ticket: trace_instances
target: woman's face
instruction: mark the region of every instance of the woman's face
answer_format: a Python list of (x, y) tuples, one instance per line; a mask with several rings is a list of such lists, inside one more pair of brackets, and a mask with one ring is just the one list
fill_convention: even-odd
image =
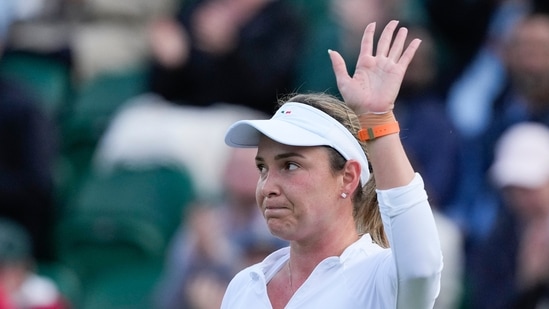
[(258, 205), (265, 218), (270, 231), (276, 236), (288, 240), (312, 240), (316, 237), (322, 237), (324, 232), (329, 233), (337, 228), (338, 217), (348, 216), (350, 211), (343, 211), (343, 205), (341, 197), (343, 178), (342, 173), (334, 174), (330, 167), (328, 150), (324, 147), (297, 147), (280, 144), (266, 137), (262, 137), (258, 146), (258, 152), (256, 158), (256, 163), (260, 173), (256, 194)]

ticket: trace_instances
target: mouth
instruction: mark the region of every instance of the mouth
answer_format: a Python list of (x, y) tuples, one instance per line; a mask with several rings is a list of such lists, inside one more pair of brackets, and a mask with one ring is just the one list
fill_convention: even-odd
[(282, 206), (275, 206), (269, 205), (271, 206), (265, 206), (264, 209), (264, 213), (265, 217), (277, 217), (281, 215), (285, 212), (289, 212), (289, 208)]

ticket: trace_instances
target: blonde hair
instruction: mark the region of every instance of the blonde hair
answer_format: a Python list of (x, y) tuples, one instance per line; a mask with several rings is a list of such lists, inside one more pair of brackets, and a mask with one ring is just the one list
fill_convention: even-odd
[[(373, 174), (366, 184), (360, 184), (361, 188), (353, 193), (352, 198), (354, 207), (353, 212), (356, 229), (359, 234), (369, 233), (375, 243), (385, 248), (389, 247), (389, 243), (385, 233), (378, 205), (375, 181)], [(338, 121), (350, 131), (357, 140), (367, 156), (366, 144), (358, 139), (358, 131), (360, 128), (358, 117), (345, 103), (336, 97), (325, 93), (312, 93), (308, 94), (292, 94), (278, 101), (279, 107), (288, 101), (306, 104), (314, 107), (326, 113)], [(333, 170), (341, 170), (345, 164), (346, 160), (335, 149), (329, 148), (331, 150), (331, 163)]]

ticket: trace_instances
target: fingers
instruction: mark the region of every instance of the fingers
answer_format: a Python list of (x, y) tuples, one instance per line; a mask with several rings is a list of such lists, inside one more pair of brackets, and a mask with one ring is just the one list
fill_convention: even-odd
[(329, 50), (328, 51), (331, 60), (333, 69), (336, 79), (337, 84), (340, 85), (340, 83), (347, 79), (351, 78), (348, 73), (347, 68), (345, 62), (343, 58), (337, 51)]
[(408, 31), (406, 28), (400, 28), (398, 31), (396, 36), (389, 51), (388, 57), (396, 62), (398, 62), (404, 48), (404, 46), (406, 38)]
[(378, 42), (378, 48), (377, 46), (376, 56), (382, 56), (386, 57), (389, 55), (389, 51), (391, 47), (391, 44), (393, 40), (393, 34), (398, 24), (398, 20), (392, 20), (387, 24), (382, 33)]
[(364, 32), (361, 43), (360, 51), (358, 59), (357, 66), (358, 67), (362, 66), (362, 62), (361, 60), (365, 59), (364, 55), (370, 56), (373, 54), (374, 40), (374, 35), (376, 26), (376, 22), (371, 22), (373, 23), (368, 24)]
[(403, 27), (399, 29), (393, 41), (393, 37), (394, 31), (395, 31), (399, 21), (393, 20), (387, 24), (379, 40), (376, 56), (382, 56), (387, 57), (395, 62), (407, 67), (413, 58), (422, 40), (416, 39), (413, 40), (404, 51), (406, 39), (409, 31)]
[(416, 38), (416, 39), (412, 40), (412, 41), (406, 49), (400, 58), (398, 62), (400, 64), (406, 68), (408, 67), (421, 43), (421, 40)]

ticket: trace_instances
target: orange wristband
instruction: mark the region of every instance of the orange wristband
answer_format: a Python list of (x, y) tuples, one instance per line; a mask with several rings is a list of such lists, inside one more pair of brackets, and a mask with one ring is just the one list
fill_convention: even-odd
[(400, 128), (398, 122), (394, 120), (394, 122), (387, 123), (380, 125), (364, 129), (360, 129), (358, 132), (358, 136), (361, 141), (370, 141), (383, 136), (399, 132)]
[(362, 141), (370, 141), (383, 136), (399, 132), (400, 130), (399, 125), (392, 111), (389, 111), (385, 113), (368, 113), (359, 115), (359, 119), (362, 129), (358, 133), (358, 138)]

